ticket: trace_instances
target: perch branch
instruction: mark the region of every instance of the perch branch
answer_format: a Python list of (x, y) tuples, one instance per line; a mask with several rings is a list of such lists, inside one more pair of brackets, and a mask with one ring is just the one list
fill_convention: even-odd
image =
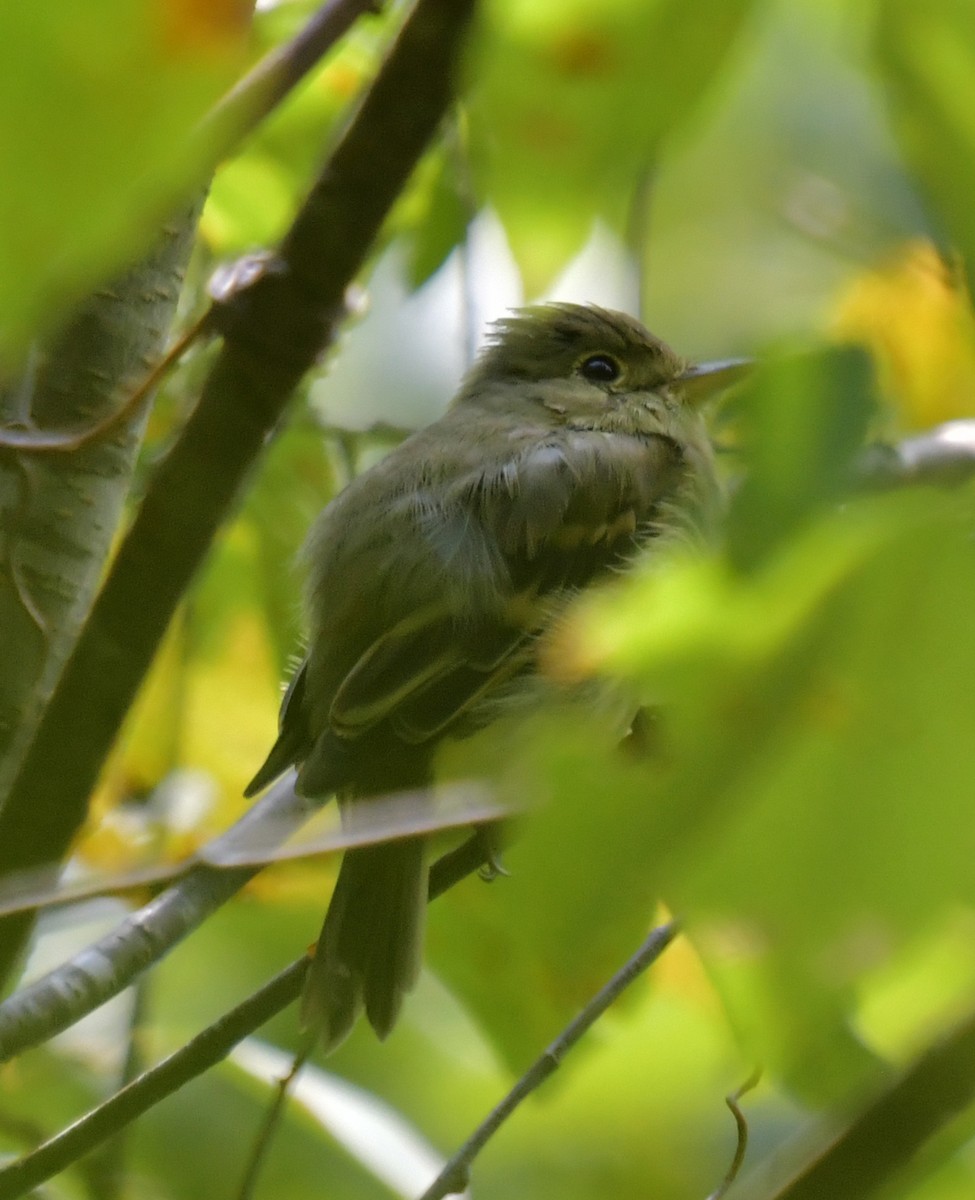
[(653, 930), (642, 946), (630, 959), (588, 1003), (580, 1013), (549, 1046), (451, 1158), (419, 1200), (442, 1200), (446, 1196), (463, 1192), (468, 1186), (470, 1166), (479, 1152), (526, 1097), (539, 1087), (559, 1066), (565, 1055), (630, 984), (655, 962), (679, 932), (677, 922), (671, 922)]
[[(310, 961), (305, 954), (180, 1049), (138, 1077), (119, 1092), (31, 1152), (0, 1168), (0, 1200), (12, 1200), (57, 1174), (119, 1132), (148, 1109), (225, 1058), (232, 1048), (299, 997)], [(437, 861), (431, 870), (428, 897), (432, 901), (461, 878), (484, 865), (488, 843), (475, 832), (460, 848)]]

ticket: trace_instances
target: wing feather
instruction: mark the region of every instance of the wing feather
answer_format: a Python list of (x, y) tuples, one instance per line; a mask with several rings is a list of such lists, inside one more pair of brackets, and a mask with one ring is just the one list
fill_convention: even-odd
[[(402, 546), (388, 530), (389, 554), (410, 550), (413, 573), (403, 590), (403, 600), (425, 594), (426, 599), (374, 635), (333, 686), (331, 699), (306, 694), (307, 663), (297, 674), (284, 704), (279, 739), (251, 786), (255, 791), (297, 758), (306, 788), (343, 787), (343, 781), (375, 777), (377, 746), (417, 763), (416, 754), (452, 728), (461, 730), (477, 724), (476, 709), (532, 667), (535, 638), (570, 596), (598, 575), (624, 562), (652, 531), (659, 504), (679, 487), (684, 468), (678, 446), (665, 436), (638, 438), (587, 431), (563, 430), (545, 440), (525, 439), (508, 460), (489, 472), (479, 463), (452, 481), (438, 508), (426, 486), (418, 492), (412, 508), (413, 536), (419, 533), (428, 555), (427, 577), (419, 573), (423, 555), (403, 537)], [(361, 597), (361, 601), (395, 615), (400, 596)], [(316, 709), (327, 722), (311, 731), (309, 713)], [(401, 750), (388, 750), (390, 736)], [(399, 521), (404, 511), (402, 500), (396, 510)]]

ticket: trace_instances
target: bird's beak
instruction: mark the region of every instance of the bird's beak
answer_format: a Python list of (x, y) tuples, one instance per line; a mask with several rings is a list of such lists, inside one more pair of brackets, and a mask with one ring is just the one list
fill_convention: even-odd
[(682, 387), (685, 399), (693, 406), (697, 406), (746, 377), (754, 369), (754, 361), (750, 359), (735, 358), (703, 363), (689, 367), (674, 381)]

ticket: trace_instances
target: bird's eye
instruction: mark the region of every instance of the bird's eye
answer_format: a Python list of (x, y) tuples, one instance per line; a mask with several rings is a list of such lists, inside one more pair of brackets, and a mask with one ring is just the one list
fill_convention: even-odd
[(611, 356), (601, 353), (588, 356), (578, 366), (577, 371), (586, 379), (595, 383), (609, 383), (618, 379), (622, 371), (620, 364)]

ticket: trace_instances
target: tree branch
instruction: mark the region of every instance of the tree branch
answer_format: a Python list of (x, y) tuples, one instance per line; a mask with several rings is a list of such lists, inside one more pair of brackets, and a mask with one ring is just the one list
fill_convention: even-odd
[(858, 480), (863, 486), (880, 488), (924, 484), (939, 486), (960, 485), (975, 476), (975, 419), (962, 419), (945, 423), (925, 433), (903, 440), (892, 446), (880, 445), (869, 447), (861, 458), (857, 472)]
[(291, 40), (266, 54), (209, 112), (191, 136), (203, 146), (212, 168), (272, 111), (342, 37), (361, 15), (381, 12), (382, 4), (377, 0), (328, 0), (311, 17)]
[(17, 439), (43, 439), (58, 425), (98, 425), (107, 413), (119, 411), (117, 396), (158, 356), (174, 313), (193, 239), (197, 205), (170, 220), (144, 260), (106, 284), (79, 306), (61, 331), (33, 350), (27, 367), (18, 381), (0, 386), (0, 427), (6, 434), (0, 454), (0, 621), (4, 666), (0, 679), (0, 802), (14, 776), (92, 602), (131, 479), (148, 409), (140, 400), (122, 414), (105, 437), (76, 455), (43, 462), (15, 453)]
[[(223, 1059), (237, 1044), (300, 996), (310, 960), (305, 954), (235, 1008), (229, 1011), (185, 1046), (137, 1078), (111, 1098), (26, 1155), (0, 1169), (0, 1200), (11, 1200), (68, 1167), (72, 1163), (112, 1137), (154, 1105)], [(428, 898), (434, 900), (461, 878), (485, 864), (489, 843), (476, 832), (458, 850), (444, 856), (431, 869)], [(264, 807), (264, 800), (255, 809)]]
[[(332, 0), (322, 6), (290, 41), (270, 52), (214, 106), (192, 135), (206, 146), (211, 168), (274, 109), (351, 27), (359, 16), (381, 11), (379, 0)], [(71, 429), (37, 431), (17, 426), (0, 425), (0, 447), (33, 453), (68, 453), (98, 439), (138, 411), (142, 403), (192, 342), (209, 330), (210, 314), (206, 314), (152, 367), (144, 380), (135, 388), (120, 407), (94, 422)], [(154, 293), (143, 283), (142, 293)]]
[(105, 1102), (30, 1153), (0, 1169), (0, 1200), (13, 1200), (61, 1171), (126, 1126), (161, 1100), (226, 1057), (233, 1047), (299, 995), (310, 960), (305, 956), (286, 968), (255, 993), (158, 1065), (145, 1072)]
[[(477, 828), (463, 844), (433, 863), (427, 896), (432, 899), (492, 859), (498, 835), (486, 833), (505, 815), (496, 803), (462, 788), (455, 805), (443, 804), (443, 793), (403, 793), (371, 801), (364, 820), (349, 822), (308, 844), (276, 850), (320, 805), (294, 792), (294, 771), (280, 781), (232, 827), (202, 848), (193, 858), (166, 873), (179, 881), (92, 944), (0, 1004), (0, 1063), (66, 1029), (129, 986), (145, 970), (159, 960), (269, 862), (323, 853), (398, 837), (416, 836), (473, 824)], [(161, 874), (153, 870), (133, 872), (139, 880), (160, 879)], [(24, 909), (38, 905), (36, 889), (24, 902)], [(84, 897), (104, 893), (104, 888), (83, 891)], [(132, 876), (122, 873), (122, 887), (128, 887)], [(9, 900), (7, 911), (17, 911)]]
[[(108, 751), (174, 611), (251, 466), (280, 419), (294, 387), (332, 339), (343, 309), (343, 293), (362, 265), (384, 219), (448, 107), (459, 49), (475, 0), (418, 0), (357, 114), (336, 147), (273, 262), (217, 312), (225, 342), (194, 413), (172, 451), (158, 469), (53, 696), (0, 817), (0, 874), (61, 858), (84, 819), (88, 797)], [(0, 979), (7, 977), (29, 931), (30, 921), (20, 915), (0, 921)]]
[(975, 1099), (975, 1011), (962, 1023), (926, 1051), (903, 1074), (865, 1106), (851, 1122), (797, 1168), (789, 1170), (787, 1178), (770, 1187), (766, 1169), (754, 1180), (747, 1179), (728, 1193), (728, 1200), (864, 1200), (888, 1183), (925, 1145)]
[(446, 1196), (462, 1192), (468, 1187), (470, 1166), (476, 1156), (523, 1100), (557, 1069), (565, 1055), (628, 986), (656, 961), (679, 932), (677, 922), (671, 922), (653, 930), (645, 942), (631, 958), (593, 998), (563, 1032), (543, 1053), (451, 1158), (419, 1200), (441, 1200)]
[[(201, 865), (70, 960), (0, 1003), (0, 1064), (59, 1033), (129, 986), (140, 973), (157, 961), (234, 894), (261, 868), (253, 866), (219, 870)], [(269, 824), (284, 832), (308, 816), (315, 806), (294, 792), (293, 779), (285, 778), (260, 799), (236, 825), (213, 845), (216, 852), (221, 842), (232, 845), (251, 829), (266, 829)]]

